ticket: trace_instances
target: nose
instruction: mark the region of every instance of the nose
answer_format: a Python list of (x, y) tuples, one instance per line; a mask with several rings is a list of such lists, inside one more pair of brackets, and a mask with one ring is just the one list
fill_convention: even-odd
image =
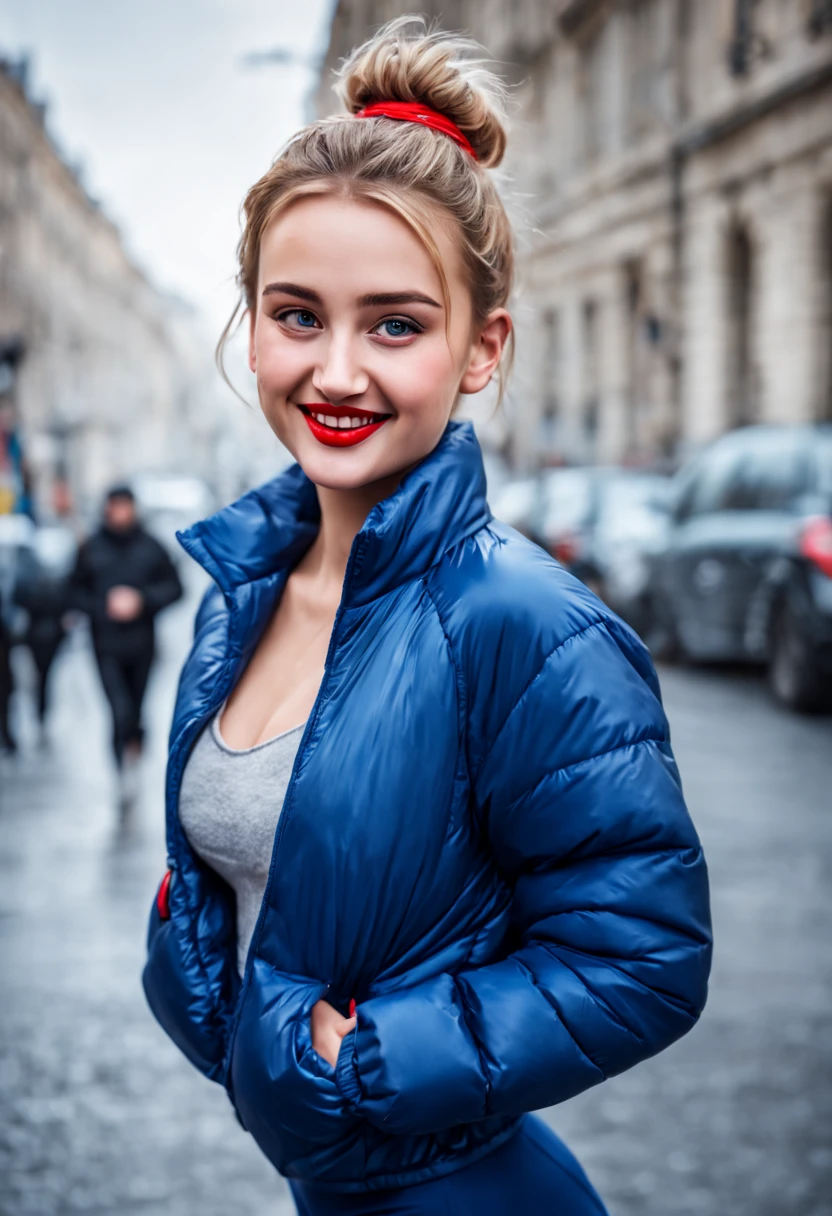
[(349, 334), (332, 332), (322, 349), (322, 361), (313, 372), (312, 383), (314, 388), (331, 403), (336, 404), (343, 399), (364, 394), (369, 386), (369, 376), (361, 365), (355, 339)]

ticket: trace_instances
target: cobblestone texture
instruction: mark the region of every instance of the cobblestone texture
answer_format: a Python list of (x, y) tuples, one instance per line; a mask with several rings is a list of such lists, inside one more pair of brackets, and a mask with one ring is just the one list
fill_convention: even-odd
[[(163, 867), (162, 792), (165, 735), (190, 607), (175, 609), (163, 624), (162, 657), (149, 694), (153, 736), (141, 804), (128, 824), (117, 822), (106, 750), (106, 722), (83, 638), (58, 659), (51, 749), (38, 750), (27, 714), (21, 726), (24, 748), (16, 760), (0, 759), (0, 1216), (227, 1216), (290, 1216), (289, 1190), (238, 1126), (223, 1091), (199, 1077), (159, 1031), (146, 1008), (139, 982), (146, 910)], [(828, 892), (832, 862), (832, 721), (799, 719), (775, 708), (754, 675), (669, 670), (663, 673), (665, 696), (688, 798), (709, 855), (717, 942), (711, 998), (705, 1018), (692, 1034), (665, 1054), (545, 1115), (577, 1152), (615, 1216), (826, 1216), (832, 1212), (832, 1000), (832, 909)]]

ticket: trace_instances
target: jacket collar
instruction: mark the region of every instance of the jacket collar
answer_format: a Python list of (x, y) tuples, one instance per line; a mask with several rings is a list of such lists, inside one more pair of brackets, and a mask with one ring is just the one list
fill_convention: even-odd
[[(486, 500), (486, 484), (480, 449), (471, 423), (449, 423), (437, 447), (404, 478), (395, 493), (372, 508), (354, 542), (352, 578), (347, 592), (351, 605), (366, 603), (423, 574), (450, 548), (488, 523), (491, 517)], [(243, 496), (232, 505), (176, 535), (187, 552), (203, 566), (227, 596), (232, 596), (242, 585), (273, 576), (294, 566), (317, 535), (320, 517), (315, 486), (296, 463), (273, 480)]]

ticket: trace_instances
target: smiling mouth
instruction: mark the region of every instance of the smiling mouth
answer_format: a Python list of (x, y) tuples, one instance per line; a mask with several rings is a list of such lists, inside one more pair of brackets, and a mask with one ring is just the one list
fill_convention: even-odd
[(322, 406), (308, 405), (299, 405), (299, 409), (306, 416), (312, 418), (320, 424), (334, 430), (352, 430), (382, 423), (392, 416), (388, 414), (380, 414), (367, 411), (357, 410), (353, 407), (336, 407), (329, 405)]
[(337, 406), (327, 403), (321, 404), (314, 403), (306, 405), (298, 403), (298, 408), (304, 416), (308, 426), (314, 437), (326, 446), (335, 447), (354, 446), (376, 432), (392, 415), (357, 409), (353, 406)]

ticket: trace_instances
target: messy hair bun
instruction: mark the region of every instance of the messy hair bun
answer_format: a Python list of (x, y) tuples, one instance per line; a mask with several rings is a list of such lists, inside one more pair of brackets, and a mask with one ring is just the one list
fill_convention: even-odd
[[(433, 234), (437, 219), (446, 219), (457, 240), (470, 289), (474, 325), (483, 324), (491, 311), (507, 305), (514, 277), (514, 242), (510, 224), (490, 169), (499, 165), (506, 147), (503, 85), (486, 64), (479, 46), (466, 37), (443, 33), (420, 18), (404, 17), (391, 22), (349, 56), (339, 72), (336, 85), (349, 113), (316, 121), (293, 137), (269, 170), (249, 191), (243, 205), (244, 227), (238, 249), (240, 301), (219, 342), (218, 360), (222, 369), (222, 351), (241, 311), (255, 307), (261, 239), (266, 228), (279, 213), (302, 196), (332, 194), (378, 203), (394, 211), (422, 241), (434, 264), (442, 287), (447, 319), (450, 315), (450, 296), (446, 274)], [(372, 102), (410, 102), (427, 107), (456, 125), (473, 148), (476, 160), (454, 137), (416, 121), (398, 121), (386, 116), (353, 117)], [(498, 375), (501, 389), (513, 351), (511, 340)]]
[(506, 148), (505, 111), (505, 91), (499, 78), (486, 67), (479, 45), (467, 37), (427, 28), (423, 18), (403, 17), (391, 22), (349, 56), (338, 73), (337, 91), (349, 112), (355, 114), (373, 101), (396, 101), (420, 103), (442, 114), (456, 124), (473, 146), (478, 162), (488, 169), (500, 165)]

